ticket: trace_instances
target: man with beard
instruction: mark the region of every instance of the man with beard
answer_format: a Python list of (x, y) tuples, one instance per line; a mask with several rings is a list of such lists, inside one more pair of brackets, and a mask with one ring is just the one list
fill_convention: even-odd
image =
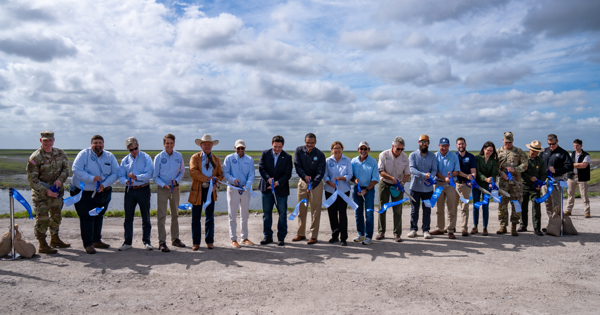
[[(476, 177), (476, 161), (474, 155), (466, 151), (466, 141), (463, 137), (459, 137), (456, 141), (456, 146), (458, 150), (457, 155), (460, 167), (460, 171), (458, 171), (458, 175), (456, 178), (456, 190), (464, 199), (468, 200), (471, 193), (471, 188), (466, 184)], [(468, 236), (469, 203), (462, 202), (461, 211), (462, 219), (461, 224), (462, 227), (461, 236)]]
[(142, 218), (142, 227), (143, 231), (142, 238), (143, 243), (146, 250), (153, 250), (150, 239), (151, 230), (150, 211), (150, 206), (151, 192), (149, 184), (153, 174), (153, 163), (151, 157), (147, 154), (139, 149), (137, 138), (131, 137), (125, 140), (126, 148), (130, 153), (122, 159), (119, 171), (119, 181), (126, 186), (126, 191), (124, 201), (125, 220), (124, 223), (124, 243), (118, 250), (123, 251), (132, 248), (133, 228), (133, 224), (136, 205), (139, 205), (140, 211)]
[[(409, 165), (412, 177), (409, 187), (411, 195), (413, 199), (411, 202), (411, 216), (410, 231), (407, 236), (413, 239), (417, 234), (420, 203), (424, 200), (429, 200), (433, 194), (433, 185), (426, 186), (424, 181), (429, 180), (437, 174), (437, 163), (435, 155), (428, 151), (429, 139), (428, 135), (421, 135), (418, 142), (420, 150), (412, 152), (409, 156)], [(431, 208), (426, 206), (423, 202), (423, 220), (422, 228), (425, 240), (432, 238), (429, 232), (430, 226)]]
[[(507, 233), (508, 217), (508, 204), (511, 203), (512, 211), (510, 218), (511, 224), (511, 236), (518, 236), (517, 227), (520, 220), (520, 213), (516, 211), (515, 205), (511, 201), (515, 200), (522, 204), (521, 188), (517, 184), (521, 182), (521, 173), (528, 169), (528, 158), (522, 149), (513, 146), (513, 132), (505, 132), (503, 139), (503, 146), (497, 151), (500, 174), (498, 187), (507, 192), (511, 197), (503, 196), (499, 205), (498, 216), (501, 228), (497, 232), (497, 234), (503, 234)], [(512, 175), (513, 181), (509, 180), (507, 173), (508, 171)]]
[[(82, 181), (85, 185), (81, 200), (74, 205), (79, 217), (80, 223), (81, 236), (85, 250), (89, 254), (96, 254), (95, 248), (109, 248), (109, 245), (101, 241), (102, 233), (103, 216), (107, 209), (111, 199), (112, 189), (111, 185), (117, 180), (119, 167), (117, 160), (113, 154), (104, 150), (104, 141), (102, 136), (98, 135), (94, 135), (91, 139), (91, 147), (83, 150), (79, 152), (74, 161), (72, 167), (73, 174), (71, 196), (76, 195), (79, 191), (80, 184)], [(95, 216), (90, 216), (89, 211), (100, 207), (101, 211)]]
[[(549, 198), (545, 202), (548, 219), (559, 216), (560, 214), (562, 203), (561, 196), (563, 193), (562, 189), (559, 184), (560, 181), (565, 179), (566, 174), (573, 171), (573, 162), (568, 152), (559, 146), (557, 136), (554, 134), (549, 134), (547, 137), (548, 148), (546, 148), (542, 155), (543, 160), (547, 170), (552, 173), (552, 176), (555, 181), (555, 186)], [(544, 185), (543, 193), (547, 193), (548, 187)]]
[(437, 166), (436, 187), (444, 187), (437, 201), (437, 225), (436, 230), (432, 231), (430, 235), (443, 235), (445, 227), (444, 207), (447, 200), (448, 214), (448, 223), (447, 228), (449, 239), (455, 239), (454, 232), (456, 221), (457, 206), (459, 198), (454, 187), (450, 186), (451, 181), (450, 176), (456, 177), (460, 169), (459, 161), (457, 155), (449, 152), (449, 139), (445, 138), (441, 138), (438, 146), (439, 150), (436, 154)]

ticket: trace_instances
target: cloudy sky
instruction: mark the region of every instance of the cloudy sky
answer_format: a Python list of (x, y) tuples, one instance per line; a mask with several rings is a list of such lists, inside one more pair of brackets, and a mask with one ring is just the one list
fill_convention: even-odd
[(408, 149), (415, 149), (419, 134), (428, 134), (436, 144), (440, 137), (466, 137), (470, 150), (478, 150), (487, 139), (500, 145), (503, 131), (515, 132), (515, 144), (521, 147), (535, 139), (545, 142), (546, 134), (557, 133), (563, 147), (572, 150), (572, 139), (581, 138), (586, 149), (600, 150), (600, 63), (600, 1), (510, 0), (400, 0), (226, 1), (58, 0), (0, 1), (0, 148), (36, 148), (41, 130), (54, 130), (59, 148), (74, 149), (87, 147), (93, 134), (104, 135), (106, 149), (123, 149), (126, 137), (137, 136), (143, 149), (160, 149), (166, 132), (177, 135), (177, 149), (198, 149), (193, 140), (207, 133), (222, 142), (215, 149), (232, 149), (235, 139), (243, 138), (250, 150), (268, 149), (272, 135), (284, 135), (288, 151), (301, 144), (307, 131), (316, 133), (319, 147), (328, 150), (333, 141), (340, 140), (352, 151), (362, 139), (370, 142), (373, 149), (387, 149), (396, 135), (405, 138)]

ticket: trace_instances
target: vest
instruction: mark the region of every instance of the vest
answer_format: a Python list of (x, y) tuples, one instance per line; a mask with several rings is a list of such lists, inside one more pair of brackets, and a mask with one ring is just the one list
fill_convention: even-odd
[[(578, 173), (577, 172), (579, 182), (586, 182), (590, 180), (590, 163), (586, 168), (582, 169), (577, 169)], [(582, 163), (585, 157), (589, 155), (587, 152), (582, 150), (582, 152), (579, 157), (579, 159), (575, 162), (578, 163)], [(575, 161), (576, 155), (576, 151), (572, 151), (571, 156), (572, 160)], [(569, 171), (568, 176), (569, 179), (573, 179), (574, 175), (574, 173)]]

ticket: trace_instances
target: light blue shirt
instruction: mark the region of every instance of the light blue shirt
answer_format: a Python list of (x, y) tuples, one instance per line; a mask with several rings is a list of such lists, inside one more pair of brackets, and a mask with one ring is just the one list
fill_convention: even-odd
[[(460, 165), (459, 160), (456, 154), (450, 151), (447, 152), (446, 156), (442, 155), (438, 150), (435, 155), (437, 162), (437, 168), (438, 172), (440, 172), (442, 176), (447, 177), (449, 172), (460, 171)], [(436, 180), (443, 181), (443, 180), (436, 177)]]
[[(350, 181), (353, 176), (351, 161), (348, 157), (342, 155), (338, 163), (333, 155), (326, 159), (326, 170), (323, 179), (324, 182), (330, 181), (335, 184), (335, 178), (342, 176), (347, 179), (344, 181), (338, 181), (338, 191), (345, 193), (350, 191)], [(327, 184), (325, 184), (324, 190), (331, 193), (335, 193), (335, 188), (334, 188)]]
[(281, 153), (281, 152), (278, 154), (273, 153), (274, 162), (274, 166), (276, 166), (278, 159)]
[(378, 161), (368, 155), (364, 162), (360, 162), (360, 155), (351, 160), (352, 169), (354, 177), (359, 180), (360, 187), (366, 187), (373, 181), (379, 181)]
[(128, 180), (128, 174), (133, 173), (137, 178), (136, 180), (132, 180), (132, 186), (138, 186), (149, 183), (152, 178), (153, 172), (153, 163), (151, 157), (143, 151), (139, 151), (138, 155), (134, 159), (130, 153), (122, 159), (118, 174), (119, 180), (122, 184), (126, 184)]
[[(213, 176), (213, 167), (211, 162), (209, 160), (208, 163), (208, 169), (206, 168), (207, 158), (207, 154), (202, 151), (202, 163), (201, 168), (203, 175), (208, 176), (206, 177), (212, 178)], [(212, 157), (212, 152), (211, 154), (211, 159)]]
[(430, 192), (434, 190), (434, 186), (425, 186), (425, 175), (429, 172), (433, 179), (438, 170), (437, 167), (437, 162), (436, 158), (434, 154), (430, 152), (427, 153), (425, 157), (422, 156), (420, 151), (417, 150), (412, 152), (409, 156), (409, 164), (411, 175), (411, 181), (409, 187), (410, 191), (423, 192)]
[(185, 163), (182, 154), (174, 150), (170, 156), (165, 150), (156, 155), (154, 162), (154, 167), (153, 178), (155, 182), (159, 187), (163, 187), (171, 184), (171, 180), (174, 180), (178, 183), (180, 183), (184, 175), (185, 171)]
[(115, 156), (110, 152), (104, 150), (100, 157), (97, 156), (90, 147), (82, 150), (77, 155), (73, 163), (72, 168), (73, 173), (72, 184), (79, 188), (80, 186), (80, 181), (85, 183), (84, 191), (93, 191), (96, 189), (96, 185), (93, 180), (95, 176), (100, 176), (102, 179), (101, 184), (105, 187), (109, 187), (117, 181), (119, 166)]
[(245, 153), (241, 158), (237, 153), (229, 154), (224, 160), (223, 167), (223, 176), (227, 183), (234, 185), (235, 179), (239, 180), (241, 185), (251, 188), (254, 181), (255, 176), (254, 159)]

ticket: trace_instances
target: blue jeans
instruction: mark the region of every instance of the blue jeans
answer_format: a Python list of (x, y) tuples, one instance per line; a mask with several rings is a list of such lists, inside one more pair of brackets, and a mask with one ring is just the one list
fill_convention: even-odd
[[(273, 238), (272, 222), (273, 210), (272, 212), (275, 202), (275, 196), (270, 192), (268, 193), (262, 193), (263, 215), (263, 230), (264, 238), (268, 240), (272, 240)], [(277, 235), (278, 241), (284, 241), (287, 234), (287, 196), (283, 197), (277, 195), (277, 210), (279, 215), (278, 222), (277, 230)]]
[[(411, 196), (416, 200), (414, 201), (411, 200), (411, 215), (410, 230), (418, 231), (418, 223), (420, 206), (423, 200), (427, 200), (431, 198), (434, 192), (425, 192), (411, 191)], [(425, 206), (423, 202), (423, 212), (422, 231), (430, 231), (431, 212), (431, 208)]]
[[(489, 204), (486, 204), (481, 206), (483, 213), (483, 228), (487, 228), (488, 224), (489, 214)], [(479, 189), (472, 189), (473, 197), (473, 202), (475, 203), (481, 201), (483, 194)], [(473, 205), (473, 223), (475, 228), (477, 228), (479, 219), (479, 209), (476, 209)], [(490, 201), (491, 203), (492, 199), (490, 196)]]
[[(75, 204), (75, 208), (78, 214), (80, 223), (81, 238), (83, 242), (83, 246), (86, 247), (92, 246), (93, 243), (100, 242), (102, 237), (101, 235), (103, 223), (103, 216), (107, 209), (111, 199), (112, 188), (110, 188), (106, 191), (98, 193), (92, 200), (91, 196), (94, 192), (90, 191), (84, 191), (81, 200)], [(98, 207), (102, 207), (105, 209), (96, 216), (90, 216), (89, 211)]]
[(123, 244), (132, 245), (133, 231), (133, 224), (136, 206), (139, 205), (142, 218), (142, 223), (143, 235), (142, 239), (144, 244), (150, 244), (151, 225), (150, 218), (150, 202), (151, 194), (150, 185), (136, 189), (131, 188), (125, 193), (124, 202), (125, 215), (124, 228), (124, 236), (125, 240)]
[[(191, 220), (192, 233), (193, 245), (201, 245), (201, 223), (202, 205), (193, 205), (192, 210), (192, 222)], [(215, 202), (213, 199), (209, 206), (206, 207), (205, 212), (205, 241), (208, 245), (214, 243), (214, 208)], [(202, 199), (204, 203), (207, 200), (208, 188), (202, 188)]]
[[(364, 196), (364, 202), (362, 197), (357, 194), (358, 193), (356, 185), (353, 192), (353, 200), (358, 204), (358, 208), (355, 212), (355, 216), (357, 227), (357, 231), (359, 236), (364, 236), (371, 239), (373, 238), (374, 224), (374, 204), (375, 190), (373, 189), (369, 190)], [(363, 213), (366, 212), (366, 225)], [(372, 211), (365, 211), (370, 208)]]

